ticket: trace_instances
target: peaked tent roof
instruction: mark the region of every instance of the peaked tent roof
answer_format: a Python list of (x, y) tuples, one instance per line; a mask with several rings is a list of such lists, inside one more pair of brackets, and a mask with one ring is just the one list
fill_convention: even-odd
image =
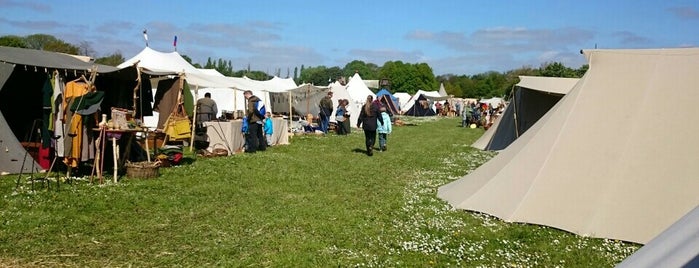
[(366, 85), (359, 74), (355, 73), (353, 77), (352, 76), (347, 84), (346, 89), (350, 97), (350, 102), (359, 103), (363, 104), (366, 100), (367, 96), (371, 95), (374, 99), (376, 96)]
[(424, 94), (420, 94), (417, 98), (414, 99), (413, 104), (407, 111), (403, 113), (403, 115), (414, 116), (435, 116), (436, 114), (434, 110), (430, 107), (429, 106), (423, 107), (422, 105), (418, 105), (418, 102), (423, 101), (427, 101), (427, 99)]
[[(694, 111), (699, 94), (699, 77), (695, 73), (699, 66), (699, 48), (679, 49), (615, 50), (595, 50), (585, 51), (590, 67), (585, 75), (568, 94), (523, 135), (495, 157), (470, 174), (439, 188), (438, 196), (457, 208), (488, 213), (510, 222), (523, 222), (550, 226), (583, 235), (646, 243), (699, 204), (699, 196), (695, 193), (699, 186), (699, 140), (695, 138), (699, 130), (699, 114)], [(671, 111), (684, 116), (671, 116), (657, 111)]]
[[(13, 73), (35, 73), (43, 79), (54, 70), (58, 71), (62, 76), (65, 72), (69, 75), (80, 75), (94, 70), (98, 73), (117, 76), (128, 75), (131, 70), (135, 76), (135, 68), (125, 68), (121, 69), (106, 65), (96, 64), (90, 61), (85, 61), (85, 57), (61, 53), (30, 49), (0, 46), (0, 90), (3, 94), (21, 89), (23, 92), (25, 88), (6, 88)], [(0, 174), (27, 172), (36, 172), (43, 169), (27, 152), (20, 142), (9, 123), (14, 117), (12, 113), (3, 114), (0, 107), (0, 130), (0, 144), (4, 151), (3, 155), (0, 159)], [(21, 79), (14, 75), (13, 79)], [(10, 108), (15, 107), (8, 104)]]
[(385, 99), (381, 101), (388, 105), (391, 113), (394, 114), (398, 114), (400, 111), (400, 105), (397, 98), (392, 95), (387, 89), (381, 89), (376, 93), (377, 99), (381, 99), (383, 98)]
[(521, 135), (535, 123), (568, 92), (580, 80), (576, 78), (542, 77), (526, 76), (520, 76), (520, 81), (517, 85), (516, 83), (510, 103), (500, 117), (496, 120), (495, 124), (482, 135), (472, 146), (482, 150), (501, 150), (505, 148)]
[(350, 124), (350, 126), (354, 126), (358, 119), (359, 113), (363, 103), (356, 103), (352, 101), (350, 96), (346, 88), (346, 85), (342, 85), (340, 82), (336, 81), (329, 85), (331, 91), (334, 93), (332, 99), (334, 106), (332, 115), (330, 118), (330, 122), (336, 122), (335, 117), (336, 109), (340, 99), (345, 99), (350, 100), (347, 107), (347, 111), (350, 115), (350, 122), (355, 122)]
[(401, 112), (406, 113), (411, 109), (415, 103), (416, 99), (417, 100), (422, 96), (427, 99), (434, 101), (438, 101), (447, 99), (450, 97), (444, 97), (440, 95), (437, 91), (429, 91), (419, 90), (407, 101), (406, 105), (402, 105), (401, 108)]
[(448, 95), (446, 91), (443, 83), (440, 83), (440, 87), (438, 91), (439, 95), (443, 97), (449, 96)]
[(149, 47), (145, 47), (141, 52), (117, 66), (117, 68), (123, 68), (132, 66), (138, 62), (138, 66), (152, 72), (161, 73), (184, 73), (189, 84), (201, 87), (231, 87), (232, 83), (228, 79), (228, 77), (221, 77), (203, 72), (190, 64), (176, 51), (170, 52), (161, 52), (154, 50)]
[(116, 68), (112, 66), (103, 65), (84, 61), (77, 57), (69, 54), (22, 48), (8, 47), (0, 46), (0, 62), (4, 62), (13, 64), (17, 64), (36, 67), (42, 69), (39, 71), (44, 71), (47, 69), (72, 70), (81, 70), (86, 71), (90, 70), (94, 67), (98, 73), (113, 72), (123, 68)]
[(403, 107), (410, 101), (411, 97), (411, 95), (406, 92), (397, 92), (392, 95), (398, 99), (400, 109), (403, 110)]

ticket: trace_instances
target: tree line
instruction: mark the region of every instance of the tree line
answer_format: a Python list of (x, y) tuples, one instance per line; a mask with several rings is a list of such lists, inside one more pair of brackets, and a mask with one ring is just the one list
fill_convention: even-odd
[[(343, 67), (309, 66), (294, 67), (293, 74), (290, 68), (286, 70), (286, 78), (292, 77), (297, 84), (306, 83), (311, 83), (318, 86), (326, 86), (335, 81), (345, 82), (357, 72), (365, 80), (384, 80), (390, 83), (384, 87), (393, 93), (398, 92), (406, 92), (412, 95), (419, 90), (433, 91), (439, 88), (440, 83), (443, 83), (447, 93), (456, 97), (480, 98), (501, 97), (508, 97), (514, 85), (519, 82), (519, 75), (580, 78), (587, 70), (588, 66), (584, 65), (577, 69), (570, 68), (559, 62), (547, 62), (536, 68), (526, 66), (504, 72), (491, 71), (472, 75), (463, 75), (447, 74), (435, 76), (431, 67), (426, 63), (407, 63), (400, 61), (387, 61), (382, 66), (358, 60), (354, 60)], [(94, 57), (96, 63), (114, 66), (126, 61), (120, 51), (103, 57), (97, 57), (89, 42), (84, 41), (76, 45), (69, 43), (47, 34), (35, 34), (22, 37), (14, 35), (0, 36), (0, 46), (18, 47)], [(247, 77), (256, 80), (268, 80), (274, 76), (283, 77), (281, 69), (275, 69), (273, 76), (267, 72), (251, 69), (249, 63), (245, 69), (234, 70), (232, 62), (221, 58), (213, 60), (210, 56), (204, 65), (193, 62), (191, 58), (186, 55), (181, 56), (196, 68), (215, 69), (224, 75), (234, 77)]]

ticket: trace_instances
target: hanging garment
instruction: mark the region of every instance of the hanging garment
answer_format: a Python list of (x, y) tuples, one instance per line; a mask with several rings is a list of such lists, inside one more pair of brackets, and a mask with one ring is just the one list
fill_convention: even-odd
[(63, 114), (63, 101), (64, 83), (64, 79), (59, 75), (55, 75), (53, 78), (53, 100), (52, 104), (53, 110), (52, 116), (54, 136), (59, 137), (55, 142), (54, 148), (56, 153), (58, 157), (63, 157), (65, 148), (64, 143), (64, 130), (65, 128)]
[(141, 118), (144, 116), (153, 116), (153, 108), (152, 104), (154, 99), (153, 98), (152, 83), (151, 85), (150, 79), (145, 79), (149, 76), (144, 76), (141, 83), (141, 86), (138, 93), (139, 98), (136, 107), (137, 107), (136, 116), (137, 118)]
[(50, 77), (49, 75), (46, 79), (42, 88), (42, 122), (40, 130), (42, 147), (47, 148), (51, 147), (51, 139), (52, 133), (49, 132), (49, 128), (51, 123), (52, 105), (52, 101), (53, 89), (51, 85)]
[(83, 119), (81, 115), (77, 114), (69, 109), (74, 105), (80, 105), (83, 100), (82, 96), (88, 93), (89, 89), (88, 84), (81, 81), (73, 81), (66, 83), (64, 94), (63, 109), (65, 115), (64, 119), (66, 126), (66, 131), (64, 140), (65, 144), (64, 150), (64, 163), (70, 167), (77, 167), (83, 156), (83, 137), (86, 133), (83, 129)]

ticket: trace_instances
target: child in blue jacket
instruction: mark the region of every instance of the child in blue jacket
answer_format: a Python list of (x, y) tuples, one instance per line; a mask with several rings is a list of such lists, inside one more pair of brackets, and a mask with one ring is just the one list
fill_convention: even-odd
[(391, 121), (390, 117), (386, 110), (386, 107), (382, 106), (380, 109), (380, 115), (383, 120), (383, 125), (380, 120), (377, 120), (377, 131), (379, 138), (379, 151), (387, 151), (387, 136), (392, 132), (392, 128)]
[(273, 125), (272, 120), (272, 116), (270, 112), (267, 112), (265, 115), (263, 130), (265, 134), (266, 138), (266, 141), (268, 146), (272, 146)]

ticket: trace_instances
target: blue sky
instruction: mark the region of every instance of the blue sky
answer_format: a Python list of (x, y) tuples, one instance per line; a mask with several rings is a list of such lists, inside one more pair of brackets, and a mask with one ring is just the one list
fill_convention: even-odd
[(635, 1), (596, 0), (588, 1), (471, 1), (467, 0), (405, 1), (356, 0), (352, 1), (311, 0), (307, 1), (176, 1), (125, 0), (121, 1), (46, 1), (0, 0), (0, 35), (28, 35), (38, 33), (50, 34), (72, 43), (88, 42), (99, 57), (120, 51), (127, 60), (145, 47), (142, 30), (147, 29), (150, 48), (166, 52), (174, 51), (173, 38), (178, 36), (177, 51), (203, 64), (207, 58), (231, 60), (235, 71), (248, 67), (272, 73), (279, 67), (285, 77), (287, 71), (302, 66), (343, 66), (354, 59), (381, 65), (388, 60), (412, 63), (425, 62), (433, 68), (435, 75), (448, 74), (469, 75), (490, 71), (505, 71), (525, 66), (537, 68), (543, 63), (557, 61), (575, 69), (585, 63), (579, 49), (600, 48), (666, 48), (699, 46), (699, 0), (678, 1), (643, 0)]

